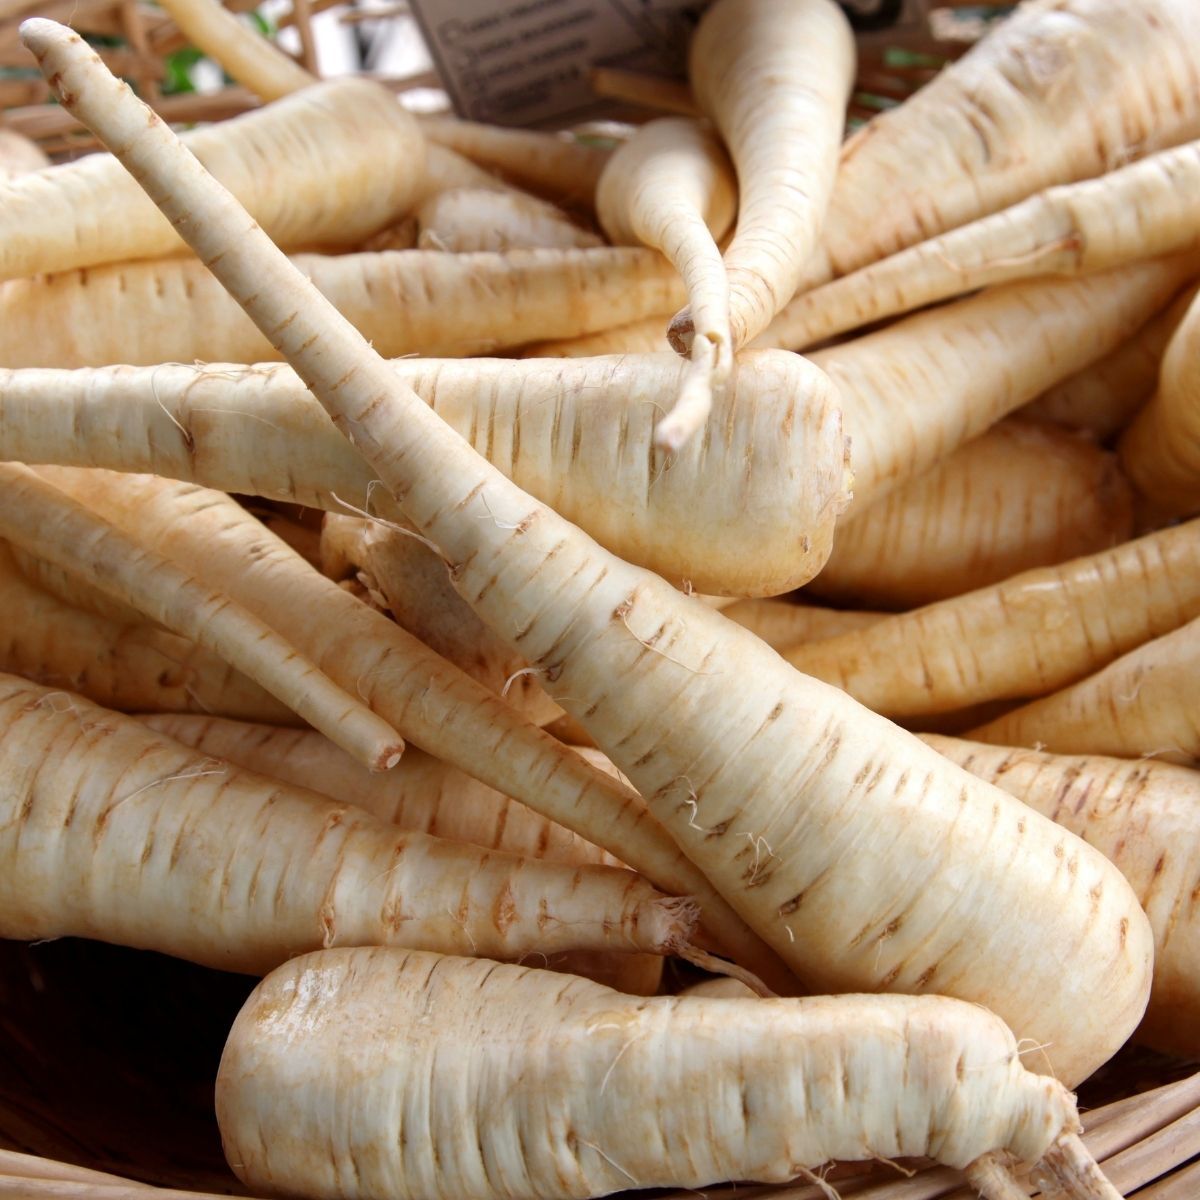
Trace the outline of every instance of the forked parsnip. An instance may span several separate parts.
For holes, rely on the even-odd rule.
[[[1200,68],[1200,9],[1190,0],[1030,0],[901,106],[879,115],[845,143],[818,253],[809,264],[800,287],[812,286],[1008,206],[1051,185],[1096,177],[1140,156],[1200,137],[1200,92],[1192,84]]]
[[[1193,286],[1186,289],[1163,310],[1144,324],[1114,351],[1048,390],[1024,409],[1027,415],[1091,434],[1105,442],[1125,427],[1134,415],[1152,396],[1157,386],[1161,361],[1171,337],[1200,288]]]
[[[262,974],[294,954],[324,946],[397,944],[505,958],[575,949],[669,952],[685,949],[696,914],[691,901],[667,899],[632,872],[610,867],[543,862],[398,829],[352,807],[238,768],[179,745],[130,718],[8,675],[0,678],[0,936],[22,940],[78,935],[164,952],[223,969]]]
[[[1022,1036],[1047,1047],[1057,1076],[1077,1082],[1110,1056],[1142,1017],[1150,983],[1151,933],[1129,886],[1100,854],[996,789],[981,783],[835,689],[798,674],[751,634],[647,572],[607,553],[478,457],[407,388],[253,225],[235,202],[74,34],[48,21],[27,21],[21,34],[47,74],[61,78],[70,109],[120,152],[147,189],[288,357],[377,470],[408,516],[451,564],[455,584],[485,621],[554,677],[556,698],[582,722],[692,859],[768,942],[813,986],[843,990],[939,991],[986,1004]],[[863,881],[881,877],[892,884],[883,894]]]
[[[326,83],[243,116],[192,131],[185,135],[192,150],[243,202],[280,245],[299,250],[315,246],[351,248],[400,217],[415,202],[423,174],[424,142],[415,121],[386,87],[365,79],[348,78]],[[6,280],[130,260],[160,258],[185,251],[180,239],[111,154],[97,154],[0,183],[0,279]]]
[[[138,608],[147,618],[221,655],[370,769],[379,771],[396,765],[403,750],[404,741],[389,722],[372,712],[359,696],[339,685],[289,639],[215,583],[198,575],[194,564],[172,562],[136,532],[117,527],[20,463],[1,463],[0,468],[0,536],[62,568],[82,574],[87,581],[118,600]]]
[[[541,673],[531,669],[509,645],[488,630],[454,590],[448,578],[446,566],[437,554],[408,530],[353,516],[330,513],[325,518],[321,538],[323,573],[337,581],[354,576],[382,600],[387,611],[405,630],[503,699],[533,723],[544,726],[563,714],[541,685]]]
[[[1200,765],[1200,690],[1195,686],[1200,668],[1200,618],[1132,650],[1093,675],[976,728],[967,736],[995,744],[1035,747],[1065,754],[1095,754],[1129,758],[1145,757],[1192,766]]]
[[[167,12],[190,43],[221,66],[227,75],[266,101],[271,101],[317,83],[316,77],[270,42],[254,33],[238,16],[226,9],[216,0],[163,0],[161,7]]]
[[[1194,296],[1177,328],[1173,332],[1162,359],[1156,392],[1146,406],[1139,412],[1121,438],[1119,450],[1122,465],[1140,493],[1149,499],[1163,518],[1194,514],[1200,507],[1200,373],[1196,362],[1200,349],[1200,298]]]
[[[622,860],[676,894],[693,895],[703,904],[705,928],[760,977],[770,974],[778,989],[794,986],[783,967],[682,854],[628,785],[597,769],[525,719],[490,692],[386,618],[361,603],[315,571],[226,495],[153,477],[41,468],[57,485],[169,559],[197,571],[305,653],[333,679],[417,745],[616,853]]]
[[[417,247],[456,253],[487,251],[498,252],[529,248],[594,248],[604,244],[600,238],[577,225],[562,210],[547,202],[514,190],[503,191],[490,188],[461,188],[438,192],[422,202],[415,212],[418,229]]]
[[[1193,770],[1154,761],[1059,755],[926,735],[925,741],[973,774],[990,781],[1097,847],[1124,873],[1150,919],[1155,939],[1155,970],[1149,1007],[1137,1038],[1176,1055],[1194,1057],[1200,1050],[1200,905],[1196,904],[1200,879],[1200,776]]]
[[[368,949],[319,953],[293,960],[260,984],[235,1020],[217,1074],[216,1109],[227,1158],[247,1187],[346,1199],[387,1194],[401,1200],[503,1200],[516,1196],[594,1197],[646,1186],[695,1189],[728,1179],[780,1183],[812,1174],[827,1162],[930,1156],[965,1171],[976,1194],[994,1200],[1023,1196],[1004,1162],[1041,1160],[1064,1180],[1061,1197],[1118,1199],[1076,1136],[1080,1126],[1074,1099],[1060,1084],[1026,1070],[1010,1030],[982,1008],[939,997],[853,996],[788,1000],[682,997],[631,1000],[597,985],[531,969],[396,950]]]
[[[449,117],[433,116],[420,118],[420,128],[429,142],[450,150],[484,168],[521,187],[560,203],[587,208],[591,207],[599,178],[611,152],[567,135],[522,129],[504,128]]]
[[[957,450],[937,466],[859,512],[838,527],[833,552],[819,575],[808,586],[814,595],[891,610],[909,609],[997,583],[1024,571],[1099,552],[1127,540],[1133,533],[1133,497],[1113,455],[1096,447],[1090,440],[1050,426],[1010,418]]]
[[[846,109],[856,67],[855,39],[843,11],[831,0],[718,0],[702,16],[689,49],[689,79],[698,104],[720,132],[737,171],[738,217],[734,235],[723,256],[729,287],[729,319],[734,351],[753,340],[793,296],[806,264],[817,249],[837,167]],[[686,310],[671,321],[671,341],[687,351],[696,328],[694,314]]]
[[[981,288],[1032,276],[1071,276],[1099,271],[1158,256],[1192,251],[1200,246],[1200,224],[1193,215],[1200,200],[1200,141],[1158,153],[1096,179],[1050,188],[1004,210],[925,241],[795,298],[775,319],[771,333],[773,343],[800,350],[831,336]]]
[[[447,422],[524,489],[538,496],[620,556],[699,591],[744,596],[775,595],[798,586],[817,572],[829,554],[835,521],[848,501],[850,482],[838,397],[824,374],[795,354],[745,352],[702,437],[687,445],[666,468],[653,449],[653,431],[686,366],[669,351],[655,357],[613,356],[584,362],[487,360],[394,362],[391,368]],[[150,472],[225,490],[342,511],[370,508],[394,519],[376,472],[347,444],[289,367],[169,364],[139,369],[0,371],[0,459]]]
[[[0,181],[9,179],[48,167],[51,161],[38,144],[13,129],[2,128],[0,132]]]
[[[276,724],[299,721],[292,710],[213,653],[187,639],[145,621],[130,626],[73,607],[33,586],[15,565],[10,547],[0,542],[0,671],[16,673],[44,685],[75,691],[104,706],[130,712],[216,713],[233,718]]]
[[[851,438],[854,497],[843,523],[893,490],[940,464],[955,450],[1062,379],[1116,348],[1130,331],[1160,309],[1189,277],[1200,270],[1200,257],[1180,256],[1131,265],[1088,278],[1068,280],[1039,279],[998,287],[931,312],[914,315],[883,330],[810,355],[810,359],[829,375],[842,397],[846,434]]]
[[[948,712],[987,701],[1042,696],[1097,671],[1121,655],[1200,616],[1200,521],[1192,521],[1086,557],[1020,574],[1005,581],[831,637],[786,649],[783,656],[801,671],[837,685],[874,710],[898,720]]]
[[[540,336],[574,337],[642,315],[661,312],[683,298],[683,285],[670,265],[649,249],[603,248],[587,250],[523,250],[504,254],[454,254],[418,250],[333,256],[298,255],[296,264],[382,354],[463,357],[518,345]],[[210,362],[257,363],[279,355],[197,261],[189,259],[157,259],[19,280],[0,284],[0,366],[80,367],[119,363]]]
[[[557,862],[623,865],[617,858],[565,828],[436,758],[410,746],[396,768],[386,773],[369,773],[316,731],[291,729],[188,714],[161,714],[138,718],[149,727],[204,754],[363,809],[379,819],[405,829],[514,854]]]
[[[675,453],[708,419],[714,392],[726,387],[733,365],[729,285],[718,244],[733,223],[738,206],[737,182],[723,147],[712,130],[697,122],[681,118],[666,118],[647,123],[611,155],[595,192],[597,218],[612,244],[647,245],[661,251],[678,270],[686,285],[693,332],[689,355],[692,369],[684,376],[675,406],[656,429],[656,445]]]

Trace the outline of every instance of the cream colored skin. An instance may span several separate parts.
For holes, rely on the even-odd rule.
[[[620,354],[646,354],[672,352],[673,348],[665,333],[670,314],[662,314],[626,324],[614,326],[596,333],[573,338],[548,340],[529,343],[521,351],[521,358],[552,358],[557,357],[576,358]]]
[[[267,40],[256,35],[235,15],[215,0],[164,0],[162,6],[170,15],[189,42],[222,66],[229,76],[265,100],[270,101],[317,83],[317,79]]]
[[[1079,682],[1017,709],[971,731],[969,736],[985,742],[1018,746],[1034,746],[1065,754],[1096,754],[1130,758],[1148,756],[1162,761],[1200,766],[1200,696],[1195,685],[1200,665],[1200,619],[1195,619],[1172,632],[1140,646]]]
[[[1145,642],[1166,634],[1200,615],[1200,521],[1193,521],[1070,562],[1018,574],[1004,582],[835,636],[786,650],[785,657],[799,670],[839,686],[872,709],[898,720],[948,712],[994,699],[1021,699],[1043,695],[1080,679]]]
[[[1059,1084],[1025,1070],[1011,1033],[984,1009],[939,997],[850,996],[793,1000],[673,997],[636,1001],[584,980],[567,981],[534,969],[390,950],[363,950],[304,956],[270,975],[246,1002],[227,1040],[216,1085],[217,1115],[227,1159],[250,1190],[349,1198],[387,1195],[402,1200],[502,1200],[533,1196],[588,1197],[646,1187],[699,1188],[725,1179],[783,1183],[828,1161],[928,1155],[962,1168],[999,1149],[1028,1162],[1041,1158],[1060,1135],[1079,1128],[1074,1100]]]
[[[1129,538],[1133,530],[1132,494],[1113,457],[1087,441],[1053,427],[1009,419],[959,449],[942,463],[839,526],[833,554],[809,588],[814,595],[882,608],[909,609],[1003,581],[1020,572],[1098,552]]]
[[[1171,337],[1199,290],[1192,286],[1178,296],[1168,307],[1145,323],[1140,329],[1108,355],[1051,388],[1025,408],[1026,415],[1092,434],[1100,441],[1106,441],[1125,427],[1156,389],[1161,361]]]
[[[984,287],[1034,276],[1068,276],[1106,270],[1139,260],[1194,250],[1200,245],[1200,232],[1193,215],[1200,198],[1200,142],[1189,142],[1089,181],[1048,189],[1014,206],[909,248],[796,298],[776,317],[771,334],[775,343],[799,350],[840,333]]]
[[[318,85],[291,99],[186,134],[189,148],[238,196],[278,243],[297,250],[316,245],[351,247],[403,215],[416,198],[423,170],[424,142],[415,122],[386,87],[364,79],[344,79]],[[0,279],[8,280],[50,272],[180,254],[186,247],[112,155],[97,154],[0,184]]]
[[[98,704],[127,711],[216,713],[240,719],[283,724],[299,721],[293,712],[263,688],[196,643],[144,621],[131,625],[79,610],[37,588],[18,570],[9,547],[0,545],[0,670],[21,675],[42,684],[81,693]]]
[[[844,633],[865,628],[886,617],[881,613],[825,608],[815,605],[768,599],[744,599],[722,609],[723,615],[752,632],[773,648],[782,652],[789,647],[835,638]]]
[[[452,564],[454,583],[488,625],[509,637],[531,663],[557,671],[558,697],[636,787],[690,859],[805,982],[819,989],[949,993],[989,1006],[1019,1036],[1055,1046],[1054,1070],[1067,1083],[1084,1078],[1120,1046],[1141,1018],[1149,991],[1152,943],[1148,924],[1126,882],[1100,854],[998,790],[980,782],[838,691],[795,672],[757,638],[653,575],[613,557],[479,458],[411,392],[257,230],[247,229],[235,201],[183,155],[171,133],[110,76],[78,37],[48,22],[29,21],[22,34],[47,73],[62,77],[71,108],[111,143],[262,327],[275,331],[283,351],[382,476],[412,521]],[[848,1150],[839,1143],[814,1150],[814,1162]],[[614,1189],[629,1181],[614,1171],[604,1177]],[[620,1111],[652,1111],[643,1100]],[[775,1056],[779,1038],[764,1041]]]
[[[1034,280],[994,289],[934,311],[910,317],[886,329],[809,356],[828,374],[842,396],[846,431],[851,440],[855,497],[844,521],[904,483],[933,468],[955,450],[1057,382],[1117,347],[1130,331],[1160,309],[1200,265],[1200,260],[1181,258],[1134,264],[1102,275],[1075,280]]]
[[[1196,416],[1200,399],[1200,372],[1197,368],[1197,356],[1200,352],[1200,298],[1194,296],[1177,328],[1173,332],[1163,356],[1156,393],[1131,423],[1118,445],[1122,465],[1141,494],[1149,499],[1161,519],[1200,512],[1200,419]]]
[[[424,201],[416,211],[419,248],[457,253],[486,251],[499,252],[525,248],[593,248],[603,245],[602,239],[576,225],[560,208],[516,191],[498,191],[491,187],[441,191]]]
[[[407,251],[337,256],[299,255],[296,262],[381,354],[466,357],[525,342],[536,336],[572,337],[666,308],[683,299],[683,287],[672,267],[651,250],[603,248],[592,250],[525,250],[506,254],[451,255],[435,251]],[[257,363],[279,355],[197,261],[183,259],[128,263],[31,279],[12,280],[0,287],[0,365],[74,367],[126,363],[216,362]]]
[[[263,619],[321,666],[348,694],[360,699],[412,742],[600,845],[615,849],[624,861],[677,895],[695,895],[704,904],[706,928],[757,972],[770,974],[780,989],[790,986],[789,976],[651,817],[631,787],[594,768],[391,621],[361,603],[315,571],[226,495],[157,478],[41,467],[56,484],[173,562],[204,572],[204,578]]]
[[[643,244],[660,250],[678,270],[687,288],[693,335],[688,353],[693,369],[683,376],[675,406],[656,429],[656,444],[674,453],[701,428],[710,413],[714,391],[726,387],[733,365],[733,341],[730,327],[729,282],[717,243],[731,227],[738,205],[737,183],[730,163],[716,135],[703,124],[683,118],[665,118],[647,123],[613,153],[600,179],[595,197],[598,221],[613,244]]]
[[[120,528],[23,464],[0,462],[0,536],[70,572],[77,572],[91,585],[145,614],[148,619],[221,655],[370,769],[383,771],[397,763],[405,744],[392,725],[376,714],[354,692],[343,688],[257,611],[202,575],[194,563],[172,561],[136,530]]]
[[[288,729],[193,715],[164,714],[140,718],[147,726],[207,755],[227,760],[238,766],[361,808],[383,821],[413,831],[552,862],[622,865],[616,858],[563,827],[415,747],[407,749],[398,766],[385,774],[367,772],[316,731]]]
[[[561,716],[563,712],[539,684],[539,673],[530,671],[521,656],[484,626],[451,586],[444,563],[429,547],[404,530],[360,518],[330,513],[325,517],[322,539],[326,574],[337,580],[355,576],[384,601],[387,611],[409,633],[499,696],[534,724],[545,725]]]
[[[427,117],[420,120],[422,132],[430,143],[452,151],[519,186],[555,201],[573,206],[591,207],[599,178],[611,152],[562,135],[531,130],[503,128],[445,117]]]
[[[808,264],[801,287],[815,285],[1015,203],[1051,185],[1096,177],[1136,157],[1200,137],[1200,92],[1190,84],[1200,67],[1200,9],[1190,0],[1032,0],[897,109],[880,115],[845,142],[819,254]]]
[[[686,446],[667,469],[653,450],[653,427],[678,387],[685,364],[670,352],[655,357],[613,356],[580,363],[496,360],[395,362],[392,368],[447,422],[501,469],[620,556],[701,591],[741,596],[779,595],[813,577],[830,553],[835,520],[847,503],[850,481],[837,396],[825,375],[797,355],[746,352],[703,437]],[[226,490],[346,512],[344,503],[393,516],[376,472],[346,443],[288,367],[177,364],[142,369],[0,372],[0,458],[153,472]]]
[[[0,128],[0,180],[10,179],[50,166],[50,159],[35,142],[11,129]]]
[[[131,719],[9,676],[0,677],[0,810],[0,936],[25,940],[79,935],[164,952],[223,969],[261,974],[299,952],[335,945],[401,944],[446,952],[508,958],[573,949],[669,952],[687,941],[694,912],[687,902],[668,900],[631,872],[605,867],[545,863],[415,833],[403,833],[367,814],[184,748]]]
[[[719,130],[735,166],[739,193],[737,227],[723,257],[729,284],[729,322],[735,351],[750,343],[792,297],[807,262],[816,250],[834,181],[856,61],[855,39],[842,10],[830,0],[719,0],[704,12],[689,49],[689,77],[698,105]],[[695,329],[694,314],[687,311],[672,322],[673,336],[686,345]]]
[[[968,771],[995,784],[1097,847],[1124,873],[1150,920],[1155,940],[1154,980],[1149,1007],[1137,1034],[1140,1040],[1177,1055],[1191,1057],[1200,1052],[1200,776],[1195,771],[1159,762],[1057,755],[926,735],[925,741]]]

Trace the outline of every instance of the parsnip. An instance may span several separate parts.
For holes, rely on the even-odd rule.
[[[1000,583],[818,641],[786,649],[783,654],[798,670],[838,685],[872,709],[898,719],[948,712],[990,700],[1042,696],[1092,673],[1127,652],[1200,616],[1200,520],[1072,561],[1019,574]]]
[[[10,548],[0,542],[0,671],[16,673],[42,684],[78,692],[97,703],[126,711],[215,713],[246,720],[284,724],[298,720],[293,711],[207,649],[150,623],[124,624],[70,606],[32,585],[16,567]]]
[[[10,179],[50,166],[50,160],[41,148],[33,141],[12,129],[2,128],[0,132],[0,180]]]
[[[1099,848],[1126,875],[1150,919],[1155,939],[1155,971],[1150,1003],[1138,1038],[1177,1055],[1192,1057],[1200,1051],[1200,914],[1195,893],[1200,883],[1200,778],[1195,771],[1156,762],[1056,755],[926,735],[927,743],[973,774],[990,781]]]
[[[1060,1085],[1024,1070],[1011,1032],[979,1007],[937,997],[864,996],[789,1000],[678,998],[631,1001],[597,985],[524,968],[394,950],[360,950],[307,955],[274,972],[247,1001],[227,1040],[216,1087],[217,1114],[228,1159],[247,1186],[327,1197],[389,1196],[489,1200],[518,1196],[592,1197],[636,1187],[701,1187],[727,1179],[783,1183],[830,1161],[928,1155],[963,1169],[985,1200],[1021,1195],[1002,1163],[1002,1152],[1067,1168],[1066,1197],[1116,1197],[1078,1141],[1075,1101]]]
[[[571,949],[623,949],[663,953],[685,946],[695,914],[690,902],[663,898],[633,873],[607,867],[556,864],[491,852],[459,842],[402,832],[354,809],[198,754],[124,716],[5,675],[0,681],[0,936],[24,939],[80,935],[165,952],[224,969],[261,974],[297,953],[326,946],[394,943],[504,958]]]
[[[484,251],[497,252],[528,248],[594,248],[603,244],[600,238],[577,225],[556,206],[513,190],[502,191],[491,188],[466,188],[437,192],[418,207],[415,214],[418,227],[417,245],[421,248],[459,253]]]
[[[465,357],[547,336],[572,337],[645,314],[660,312],[683,297],[682,285],[668,263],[648,250],[603,248],[591,250],[532,250],[495,254],[452,255],[429,250],[335,256],[301,255],[296,260],[324,295],[384,354]],[[185,259],[127,263],[30,279],[12,280],[0,287],[0,365],[69,367],[125,363],[216,362],[253,363],[276,358],[276,352],[198,262]]]
[[[1145,916],[1119,873],[1094,850],[956,767],[837,691],[796,673],[751,634],[652,575],[608,554],[478,458],[417,399],[257,229],[248,228],[238,206],[75,35],[48,21],[26,21],[21,34],[47,74],[60,78],[69,108],[113,146],[261,326],[274,332],[284,352],[376,468],[411,520],[451,563],[456,586],[491,627],[505,632],[531,663],[556,671],[560,702],[587,727],[695,862],[788,962],[817,987],[949,991],[990,1006],[1018,1035],[1053,1045],[1053,1071],[1068,1082],[1083,1078],[1119,1046],[1143,1014],[1149,988],[1151,937]],[[863,880],[890,879],[883,897]]]
[[[744,596],[779,594],[811,578],[828,556],[835,519],[847,503],[850,480],[837,398],[825,376],[795,354],[746,352],[702,439],[684,448],[667,469],[653,452],[653,429],[686,366],[670,352],[654,357],[611,357],[577,363],[494,360],[393,362],[392,369],[429,402],[434,411],[523,487],[543,499],[619,555],[698,590]],[[375,473],[341,437],[289,367],[169,366],[141,369],[0,372],[0,458],[152,472],[234,492],[291,501],[339,511],[387,505]]]
[[[969,443],[931,470],[839,525],[833,551],[821,573],[807,586],[814,595],[882,608],[908,609],[996,583],[1027,570],[1102,551],[1131,537],[1133,525],[1132,492],[1113,457],[1087,440],[1052,427],[1010,418]]]
[[[726,617],[749,630],[782,654],[786,648],[830,639],[851,631],[864,629],[885,618],[886,614],[853,610],[841,610],[779,600],[745,599],[721,610]],[[823,678],[818,672],[806,671]]]
[[[293,250],[317,246],[352,247],[400,217],[415,201],[423,170],[424,142],[412,116],[399,106],[390,90],[367,79],[347,78],[319,85],[263,109],[186,134],[191,150],[242,199],[259,223],[281,244]],[[6,280],[136,259],[154,259],[184,251],[182,241],[110,154],[98,154],[0,183],[0,279]]]
[[[671,314],[664,314],[616,326],[594,333],[571,338],[531,342],[522,348],[521,356],[527,358],[547,358],[558,357],[577,358],[629,353],[634,354],[651,354],[668,352],[673,350],[664,330]]]

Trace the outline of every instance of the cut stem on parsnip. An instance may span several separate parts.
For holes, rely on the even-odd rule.
[[[47,21],[27,21],[21,34],[71,105],[122,157],[290,361],[375,468],[411,520],[451,564],[456,586],[489,625],[509,637],[531,663],[557,672],[557,700],[583,723],[693,860],[761,936],[812,985],[840,990],[949,991],[991,1008],[1018,1034],[1052,1046],[1051,1069],[1069,1083],[1087,1076],[1122,1044],[1143,1013],[1150,984],[1151,935],[1145,916],[1119,873],[1089,846],[966,773],[832,688],[802,676],[750,634],[650,573],[620,561],[505,479],[447,429],[250,222],[240,208],[77,36]],[[861,880],[883,876],[893,881],[883,899]]]

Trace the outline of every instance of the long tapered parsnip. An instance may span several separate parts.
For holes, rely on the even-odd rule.
[[[276,241],[292,249],[322,246],[352,247],[400,217],[416,199],[423,171],[424,145],[416,123],[387,89],[368,80],[349,78],[323,84],[260,110],[187,134],[189,145],[206,166],[237,194]],[[0,184],[0,279],[9,280],[41,273],[178,254],[185,248],[176,234],[111,155],[97,154]]]
[[[854,496],[848,519],[903,483],[938,465],[954,450],[1060,380],[1117,347],[1129,331],[1158,311],[1200,266],[1200,259],[1183,256],[1130,265],[1112,272],[1076,280],[1033,280],[996,288],[932,312],[915,315],[880,332],[810,355],[829,376],[842,395],[845,428],[852,445]]]
[[[1161,361],[1171,337],[1200,288],[1193,286],[1185,290],[1112,352],[1048,390],[1024,409],[1026,415],[1090,433],[1105,442],[1126,426],[1141,406],[1151,398],[1157,385]]]
[[[948,712],[989,700],[1039,697],[1092,673],[1127,652],[1200,616],[1200,520],[1072,561],[1019,574],[1000,583],[832,637],[784,650],[784,657],[803,672],[839,685],[871,709],[897,719]]]
[[[810,579],[828,557],[835,520],[847,503],[850,481],[837,397],[825,375],[797,355],[745,352],[702,437],[682,449],[666,470],[653,451],[653,431],[686,366],[669,352],[655,357],[610,357],[580,363],[494,360],[393,362],[392,369],[494,464],[620,556],[703,592],[746,596],[777,595]],[[385,503],[376,474],[341,437],[292,371],[285,367],[175,364],[142,369],[0,372],[0,459],[152,472],[234,492],[291,501],[344,512]]]
[[[1052,1070],[1062,1079],[1077,1082],[1110,1056],[1142,1017],[1150,983],[1151,933],[1125,880],[1097,852],[828,686],[796,673],[757,638],[652,574],[615,558],[507,480],[442,424],[250,221],[232,198],[73,33],[46,20],[25,21],[21,35],[72,111],[112,146],[261,327],[269,330],[340,427],[371,461],[410,519],[441,550],[458,589],[492,628],[507,635],[531,663],[556,674],[556,698],[585,726],[691,858],[743,916],[811,986],[844,990],[940,991],[988,1005],[1021,1036],[1051,1047]],[[863,880],[888,878],[884,894]]]
[[[799,350],[840,333],[990,285],[1035,276],[1067,276],[1105,270],[1143,259],[1195,250],[1200,244],[1200,227],[1192,217],[1200,198],[1200,142],[1190,142],[1143,159],[1097,179],[1051,188],[1004,210],[925,241],[795,298],[775,319],[770,335],[774,343]]]
[[[568,136],[531,130],[504,128],[448,117],[420,117],[420,128],[429,142],[454,152],[521,187],[558,202],[591,207],[599,178],[611,152]]]
[[[885,618],[886,614],[854,610],[842,610],[772,599],[744,599],[721,610],[724,616],[749,630],[786,657],[786,648],[820,641],[865,628]]]
[[[221,968],[261,974],[297,952],[333,945],[399,944],[508,958],[567,949],[615,949],[669,953],[686,942],[695,913],[690,901],[668,901],[633,873],[615,868],[547,863],[396,829],[354,808],[240,769],[181,746],[130,718],[101,709],[80,697],[69,697],[5,675],[0,681],[0,932],[10,938],[84,936],[162,951]]]
[[[371,770],[395,766],[405,744],[390,723],[372,712],[359,696],[341,686],[252,610],[181,564],[171,562],[141,538],[114,526],[21,464],[0,463],[0,536],[64,569],[75,571],[116,599],[139,609],[150,619],[222,655]]]
[[[628,785],[599,770],[523,718],[494,695],[391,622],[359,602],[312,569],[229,498],[207,490],[154,478],[41,468],[59,486],[176,563],[186,563],[308,654],[329,676],[419,746],[614,852],[624,861],[677,894],[694,895],[703,906],[705,927],[751,970],[782,988],[794,986],[783,967],[685,858]]]
[[[10,548],[0,542],[0,671],[12,672],[48,686],[69,689],[107,707],[128,711],[216,713],[234,718],[278,724],[298,721],[290,709],[206,648],[145,621],[131,626],[77,609],[33,586],[16,567]]]
[[[419,206],[415,213],[418,230],[417,244],[420,248],[455,252],[499,252],[527,248],[593,248],[603,244],[600,238],[577,225],[560,209],[549,203],[513,190],[502,191],[491,188],[464,188],[437,192]]]
[[[1143,756],[1194,766],[1200,764],[1200,692],[1195,685],[1200,666],[1200,619],[1195,619],[1172,632],[1145,643],[1079,682],[1021,707],[969,732],[969,737],[995,744],[1035,747],[1065,754],[1096,754],[1130,758]]]
[[[385,355],[462,356],[481,354],[543,336],[576,336],[644,314],[660,312],[683,297],[683,285],[668,263],[651,250],[601,248],[590,250],[525,250],[505,254],[454,255],[429,250],[296,258],[299,266],[352,323]],[[277,357],[276,351],[195,260],[175,259],[121,264],[30,279],[11,280],[0,287],[0,365],[58,367],[175,362],[259,362]]]
[[[556,862],[622,865],[614,856],[543,816],[416,748],[409,748],[396,768],[386,773],[368,773],[317,732],[183,714],[163,714],[139,718],[149,727],[209,756],[226,760],[247,770],[320,793],[339,802],[365,809],[377,818],[406,830],[467,842],[489,849]]]
[[[316,77],[267,40],[256,35],[233,13],[227,10],[216,0],[164,0],[161,7],[166,10],[189,42],[220,65],[229,76],[266,101],[271,101],[317,83]]]
[[[737,228],[723,256],[729,283],[729,319],[734,349],[740,349],[758,335],[792,296],[818,241],[833,184],[856,59],[854,38],[843,11],[830,0],[718,0],[703,15],[689,50],[689,76],[698,104],[720,130],[736,169],[739,195]],[[686,348],[695,329],[694,314],[685,311],[672,321],[672,338]]]
[[[246,1002],[227,1040],[216,1084],[217,1114],[227,1158],[249,1188],[345,1199],[388,1194],[400,1200],[497,1200],[517,1196],[593,1197],[633,1188],[672,1186],[691,1189],[730,1179],[782,1183],[831,1161],[927,1155],[962,1169],[985,1200],[1021,1195],[1002,1161],[1005,1150],[1027,1163],[1077,1157],[1064,1196],[1116,1198],[1076,1138],[1079,1122],[1073,1098],[1060,1084],[1025,1070],[1013,1035],[991,1013],[941,997],[852,996],[789,1000],[671,997],[634,1001],[594,984],[525,968],[395,950],[367,949],[307,955],[272,973]]]
[[[703,425],[711,409],[713,391],[724,388],[732,371],[733,349],[729,307],[729,283],[717,243],[731,227],[738,204],[737,184],[725,151],[712,131],[700,123],[682,118],[666,118],[648,123],[614,152],[600,178],[596,194],[596,218],[613,244],[643,244],[660,250],[678,270],[686,285],[693,332],[689,355],[692,364],[673,409],[658,425],[655,443],[669,451],[675,452]]]
[[[1096,757],[1063,756],[929,735],[923,739],[968,771],[997,785],[1098,848],[1124,873],[1149,917],[1155,938],[1155,970],[1150,1002],[1138,1038],[1178,1055],[1195,1056],[1200,1050],[1200,907],[1196,902],[1200,876],[1200,774],[1171,764]]]
[[[814,595],[888,609],[908,609],[1001,582],[1017,573],[1099,552],[1128,539],[1133,531],[1132,492],[1113,457],[1087,439],[1050,426],[1010,418],[957,450],[940,464],[839,525],[832,554],[821,572],[808,586]]]
[[[540,685],[540,673],[531,670],[518,653],[484,626],[449,583],[445,563],[427,546],[406,530],[355,517],[327,514],[322,532],[323,572],[337,581],[353,575],[381,598],[392,617],[412,635],[504,699],[533,723],[544,726],[564,714]]]
[[[1200,9],[1188,0],[1031,0],[905,103],[878,116],[845,143],[825,223],[821,251],[807,267],[802,285],[814,285],[1005,207],[1051,185],[1096,177],[1135,157],[1200,137],[1200,93],[1192,84],[1200,68]]]
[[[1200,510],[1200,419],[1196,416],[1200,400],[1200,372],[1197,368],[1197,355],[1200,351],[1200,298],[1194,297],[1179,324],[1172,333],[1161,362],[1157,390],[1147,405],[1140,411],[1121,438],[1119,448],[1122,466],[1142,495],[1150,499],[1163,516],[1188,515]]]
[[[148,621],[146,614],[133,605],[109,595],[92,584],[84,577],[69,568],[60,566],[19,546],[8,545],[6,555],[26,579],[35,587],[73,608],[97,615],[123,626],[140,625]]]

